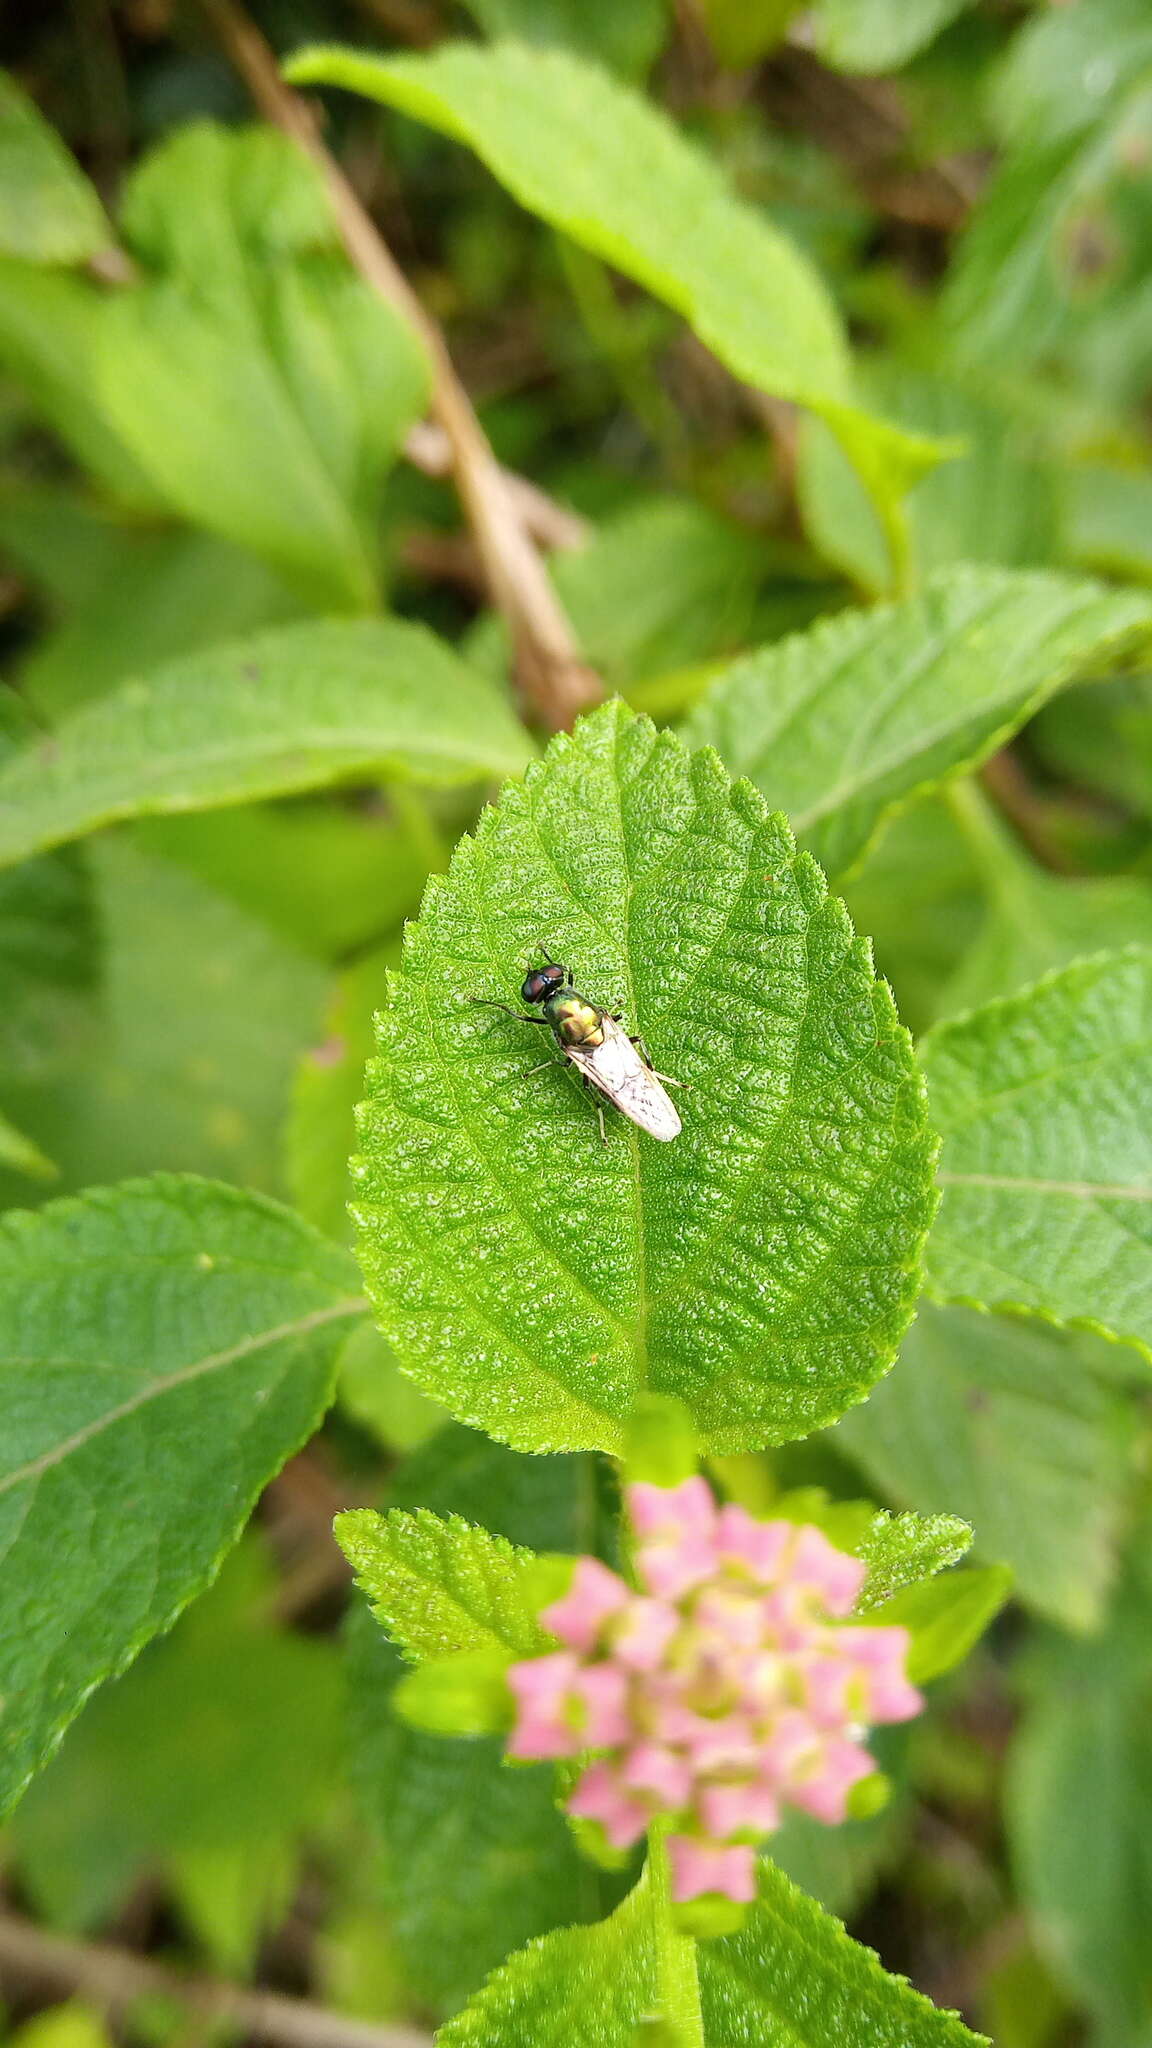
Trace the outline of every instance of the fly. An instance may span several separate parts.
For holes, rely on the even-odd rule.
[[[473,996],[472,1002],[497,1008],[522,1021],[551,1028],[564,1058],[572,1064],[585,1085],[597,1091],[633,1123],[659,1141],[669,1141],[681,1133],[681,1120],[665,1088],[679,1085],[653,1068],[642,1039],[630,1035],[623,1027],[620,1013],[609,1013],[575,989],[569,970],[545,952],[546,966],[530,968],[520,990],[523,1003],[541,1008],[541,1016],[515,1011],[508,1004]],[[602,1107],[597,1104],[602,1139],[606,1140]]]

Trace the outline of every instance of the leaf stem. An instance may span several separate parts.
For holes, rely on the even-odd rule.
[[[452,362],[441,331],[421,303],[346,176],[320,138],[310,106],[282,79],[273,50],[236,0],[201,0],[202,8],[265,118],[293,139],[322,174],[345,252],[366,283],[411,324],[425,345],[432,371],[432,412],[449,443],[458,492],[477,545],[492,597],[508,623],[515,655],[517,679],[526,708],[548,729],[561,730],[604,695],[600,678],[583,662],[574,634],[531,535],[521,496],[510,488]]]
[[[696,1939],[678,1931],[672,1919],[671,1872],[664,1825],[658,1824],[649,1831],[648,1865],[653,1914],[659,2018],[664,2026],[668,2048],[705,2048],[697,1966]]]

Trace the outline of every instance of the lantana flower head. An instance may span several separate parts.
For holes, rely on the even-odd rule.
[[[512,1666],[507,1675],[518,1709],[508,1751],[519,1758],[576,1757],[594,1750],[568,1803],[570,1812],[597,1823],[614,1849],[628,1849],[658,1817],[668,1817],[674,1899],[683,1902],[708,1893],[748,1902],[755,1896],[755,1844],[777,1827],[786,1804],[833,1824],[848,1817],[851,1789],[876,1768],[863,1742],[870,1727],[913,1717],[924,1703],[904,1673],[909,1636],[904,1628],[845,1624],[867,1573],[863,1562],[838,1550],[815,1526],[755,1519],[737,1505],[717,1505],[705,1480],[696,1476],[671,1489],[636,1483],[626,1490],[634,1536],[636,1588],[592,1557],[578,1559],[568,1592],[543,1610],[540,1620],[564,1647]]]

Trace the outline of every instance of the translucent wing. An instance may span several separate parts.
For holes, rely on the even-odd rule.
[[[592,1047],[568,1046],[563,1049],[573,1064],[622,1114],[654,1138],[665,1142],[679,1135],[682,1127],[676,1108],[660,1081],[645,1063],[628,1035],[610,1016],[603,1017],[604,1044]]]

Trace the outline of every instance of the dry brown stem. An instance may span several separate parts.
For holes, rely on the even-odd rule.
[[[412,324],[422,338],[433,368],[432,411],[449,444],[457,489],[480,556],[491,597],[507,620],[512,640],[517,679],[525,706],[542,725],[554,730],[569,726],[579,711],[598,701],[603,692],[599,678],[582,660],[573,633],[524,518],[522,495],[510,489],[450,358],[443,336],[416,296],[373,221],[319,135],[311,108],[282,79],[272,49],[234,0],[200,0],[204,10],[264,116],[292,138],[317,166],[328,189],[337,228],[352,263],[373,289]]]

